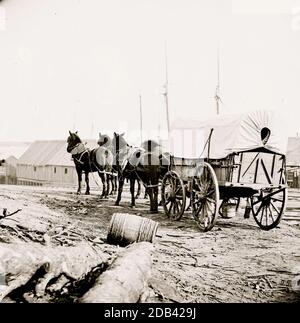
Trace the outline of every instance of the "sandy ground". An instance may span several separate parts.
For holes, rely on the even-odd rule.
[[[0,206],[11,212],[21,208],[23,210],[9,218],[0,220],[0,244],[18,241],[38,241],[43,243],[46,233],[52,231],[60,233],[53,243],[69,246],[78,244],[82,240],[92,241],[101,244],[107,252],[113,254],[118,248],[105,243],[111,217],[115,213],[129,213],[141,215],[152,219],[159,223],[153,258],[153,274],[150,282],[151,292],[147,295],[146,302],[225,302],[300,302],[300,288],[296,285],[300,277],[300,192],[294,190],[289,192],[289,198],[286,216],[277,228],[268,232],[260,230],[253,218],[244,219],[242,211],[236,217],[229,219],[219,219],[212,231],[205,233],[199,231],[189,211],[179,222],[172,222],[164,214],[161,207],[158,215],[149,214],[149,201],[144,199],[138,199],[136,208],[130,208],[128,189],[124,194],[120,207],[114,206],[114,197],[102,201],[96,189],[92,191],[90,196],[77,196],[73,188],[43,188],[0,185]],[[65,229],[67,236],[63,235]]]

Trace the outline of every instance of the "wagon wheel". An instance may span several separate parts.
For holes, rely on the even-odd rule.
[[[192,197],[192,203],[193,215],[200,229],[206,232],[212,229],[216,221],[218,216],[219,206],[219,188],[216,175],[212,167],[208,163],[204,163],[198,170],[199,174],[195,178],[193,182]]]
[[[169,171],[164,177],[162,181],[161,194],[161,198],[165,213],[169,217],[173,220],[179,221],[182,216],[185,210],[186,200],[186,195],[184,183],[177,173],[173,171]]]
[[[266,231],[270,230],[274,228],[279,224],[285,208],[286,202],[286,188],[282,188],[278,189],[270,189],[261,191],[260,195],[251,197],[251,206],[253,215],[256,222],[262,230],[266,230]]]

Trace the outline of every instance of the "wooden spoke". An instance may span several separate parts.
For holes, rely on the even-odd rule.
[[[173,208],[174,212],[175,215],[177,212],[179,212],[179,210],[178,205],[176,200],[174,200]]]
[[[285,196],[286,188],[282,188],[274,192],[270,193],[268,193],[269,198],[270,197],[274,197],[272,196],[277,195],[281,193],[284,193]]]
[[[181,191],[182,188],[179,186],[178,187],[175,191],[175,195],[176,194]]]
[[[268,206],[269,210],[269,213],[272,220],[274,223],[275,220],[273,216],[272,210],[271,210],[270,206]]]
[[[207,196],[210,196],[214,194],[215,192],[215,190],[213,189],[207,193]]]
[[[171,211],[174,203],[175,202],[171,201],[171,204],[168,210],[168,214],[171,214]]]
[[[177,199],[177,203],[178,203],[180,209],[182,207],[182,203],[180,199]]]
[[[261,203],[261,200],[257,198],[257,201],[253,202],[252,206],[253,204],[253,206],[259,203]]]
[[[216,201],[214,199],[210,198],[206,198],[206,199],[209,203],[216,204]]]
[[[264,214],[265,206],[262,207],[262,208],[260,220],[259,222],[262,223],[262,221]],[[258,210],[257,214],[259,212]]]
[[[278,199],[273,197],[271,199],[274,201],[278,202],[283,203],[283,200],[282,199]]]
[[[165,205],[169,205],[167,204],[171,203],[171,201],[168,197],[168,199],[165,204]]]
[[[255,214],[257,216],[259,213],[261,209],[261,207],[262,209],[264,205],[263,204],[262,202]]]
[[[280,212],[277,207],[272,203],[274,202],[270,202],[270,203],[275,211],[278,213],[276,214],[280,214]]]

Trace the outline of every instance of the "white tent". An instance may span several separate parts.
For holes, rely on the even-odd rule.
[[[270,111],[256,111],[248,114],[218,116],[207,120],[191,119],[177,119],[173,124],[171,128],[170,139],[170,150],[176,156],[181,157],[192,158],[207,157],[208,149],[208,145],[204,147],[213,128],[211,137],[209,157],[213,159],[222,159],[234,152],[249,151],[262,151],[285,155],[287,144],[287,137],[284,132],[284,125],[282,125],[274,112]]]

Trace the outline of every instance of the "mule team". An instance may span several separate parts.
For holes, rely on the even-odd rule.
[[[91,150],[87,148],[78,135],[77,132],[73,133],[69,130],[69,136],[67,140],[67,152],[71,154],[75,165],[78,177],[78,187],[77,194],[81,193],[82,174],[85,173],[86,190],[85,194],[90,194],[89,177],[89,172],[98,172],[102,182],[102,198],[107,198],[109,194],[117,193],[117,197],[115,205],[119,205],[121,198],[124,182],[126,179],[130,181],[131,206],[135,206],[135,181],[139,184],[138,195],[140,191],[140,183],[142,183],[145,187],[150,199],[150,212],[158,212],[158,190],[159,180],[165,175],[169,168],[170,160],[170,155],[162,151],[160,145],[156,142],[152,140],[148,140],[143,143],[141,147],[132,147],[126,141],[123,134],[114,133],[112,140],[108,135],[99,133],[98,147]]]

